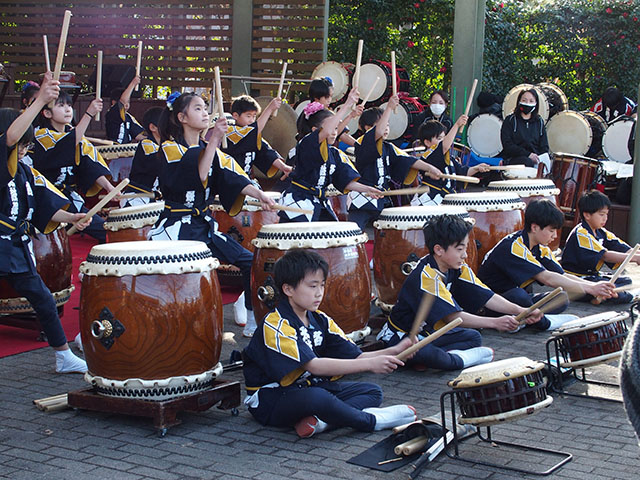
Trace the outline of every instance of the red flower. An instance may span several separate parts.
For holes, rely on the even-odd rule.
[[[627,18],[629,14],[627,13],[629,12],[624,12],[623,15],[624,18]]]
[[[623,33],[620,37],[621,40],[626,38],[624,34]]]
[[[447,71],[447,68],[444,66],[440,68],[439,71],[441,73],[443,73]]]
[[[611,8],[607,8],[606,11],[607,14],[611,14],[613,12]]]
[[[578,62],[577,61],[574,65],[574,68],[578,68],[580,67],[580,63]]]
[[[372,26],[371,26],[367,29],[372,30],[375,28]]]
[[[368,19],[366,20],[367,24],[373,24],[373,20],[372,19]]]
[[[414,7],[417,8],[419,8],[420,4],[418,3],[414,3]]]
[[[596,57],[597,55],[597,53],[595,52],[593,52],[593,56]]]
[[[499,5],[500,8],[504,8],[504,4],[502,1]]]
[[[617,44],[617,42],[615,41],[613,41],[613,45],[616,46]]]
[[[409,48],[413,48],[415,45],[415,43],[414,42],[409,40],[408,42],[407,40],[407,45]]]
[[[638,19],[635,15],[633,18],[634,23],[635,22],[639,21],[638,20]]]
[[[640,45],[637,46],[638,50],[640,50]]]

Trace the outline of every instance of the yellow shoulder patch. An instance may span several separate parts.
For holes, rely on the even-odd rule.
[[[239,142],[254,130],[254,127],[248,126],[241,127],[235,126],[229,126],[227,130],[227,139],[235,144]]]
[[[320,313],[325,316],[328,320],[328,329],[329,333],[337,335],[348,341],[353,343],[351,339],[348,337],[346,335],[343,331],[334,320],[323,312],[319,310],[316,312]]]
[[[512,244],[511,249],[511,253],[515,256],[524,260],[534,265],[541,267],[541,265],[531,252],[526,246],[523,242],[521,237],[518,237]]]
[[[247,174],[244,171],[231,155],[226,154],[219,149],[217,149],[217,156],[219,164],[221,168],[229,170],[237,174],[248,178]]]
[[[276,309],[264,319],[263,325],[264,343],[268,348],[297,361],[301,360],[297,342],[297,332],[289,323],[286,319],[282,317]]]
[[[339,157],[342,162],[342,163],[346,164],[355,170],[356,168],[352,162],[349,156],[341,150],[337,149],[339,153]]]
[[[487,289],[489,289],[474,273],[471,269],[467,264],[463,264],[461,270],[461,274],[459,278],[461,280],[481,287]]]
[[[174,141],[165,141],[161,147],[164,154],[166,158],[168,163],[176,162],[181,160],[187,150],[188,149]]]
[[[583,227],[578,227],[576,231],[576,236],[578,243],[579,247],[588,250],[595,252],[601,251],[604,247]]]
[[[154,154],[159,150],[159,146],[154,142],[153,141],[148,139],[145,139],[140,142],[144,151],[145,155],[149,155]]]
[[[39,186],[43,186],[58,196],[62,199],[67,200],[67,197],[53,184],[43,175],[39,171],[32,167],[30,167],[31,172],[34,178],[35,185]]]
[[[421,273],[421,290],[425,291],[438,298],[448,303],[455,307],[455,303],[449,291],[446,286],[442,281],[439,274],[434,269],[428,265],[425,265]]]
[[[41,128],[36,131],[35,139],[46,151],[54,147],[59,140],[64,137],[68,133],[59,132],[45,128]]]

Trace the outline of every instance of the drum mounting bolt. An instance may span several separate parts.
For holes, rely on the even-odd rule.
[[[258,298],[263,302],[272,301],[275,297],[275,291],[273,287],[271,286],[262,286],[258,288],[257,293]]]
[[[91,329],[91,333],[95,338],[99,339],[111,336],[113,329],[111,322],[107,320],[99,321],[97,320],[92,322]]]

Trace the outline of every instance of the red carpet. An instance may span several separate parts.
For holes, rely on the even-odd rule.
[[[70,240],[73,257],[73,269],[72,280],[75,287],[69,302],[65,304],[64,313],[61,319],[64,330],[68,340],[72,342],[79,331],[79,311],[80,285],[78,278],[79,265],[86,257],[91,249],[97,242],[89,236],[73,235]],[[38,331],[0,325],[0,358],[49,346],[46,342],[37,341]],[[223,304],[233,303],[238,297],[242,288],[221,286]]]

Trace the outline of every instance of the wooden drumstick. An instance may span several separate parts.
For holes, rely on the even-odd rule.
[[[287,70],[287,65],[289,64],[285,61],[284,63],[283,61],[283,65],[277,96],[277,98],[281,98],[282,93],[286,74]],[[273,118],[277,117],[278,114],[278,110],[275,110],[272,115]]]
[[[629,285],[626,285],[614,288],[614,292],[618,293],[619,292],[640,288],[638,285],[631,284],[627,284]]]
[[[467,117],[470,110],[474,94],[477,86],[478,80],[474,79],[473,83],[471,88],[470,95],[467,100],[467,102],[464,114]],[[464,126],[460,126],[459,132],[462,132]]]
[[[498,165],[500,166],[490,166],[489,165],[488,170],[492,171],[507,170],[516,169],[520,169],[523,167],[515,165],[510,165],[502,166]]]
[[[418,333],[422,324],[423,324],[427,317],[430,311],[434,301],[435,297],[429,293],[425,291],[422,298],[415,317],[409,334],[409,338],[417,338]]]
[[[615,282],[622,273],[631,260],[633,258],[640,248],[640,244],[636,244],[630,252],[627,255],[619,267],[614,273],[609,283],[615,284]],[[598,305],[605,299],[602,297],[595,297],[590,303]]]
[[[114,145],[114,142],[110,140],[102,139],[94,137],[86,136],[86,134],[84,138],[90,142],[95,145],[96,144],[101,145],[110,146]]]
[[[57,52],[56,61],[53,73],[53,80],[59,80],[64,57],[64,52],[65,50],[70,21],[72,14],[70,10],[65,10],[59,44]],[[52,109],[56,101],[49,102],[48,108]]]
[[[361,104],[361,105],[365,105],[369,100],[376,86],[380,79],[379,75],[378,77],[377,75],[376,78],[372,86],[367,94],[363,100]]]
[[[97,55],[96,78],[96,98],[101,98],[102,76],[103,50],[99,50]],[[95,121],[100,121],[100,112],[97,112],[94,118]]]
[[[216,95],[218,106],[218,113],[220,118],[224,117],[224,109],[222,92],[220,76],[220,70],[217,65],[214,69],[214,74],[216,89]],[[222,139],[222,148],[227,148],[226,132]]]
[[[87,213],[80,222],[85,222],[92,217],[97,213],[110,201],[124,189],[129,183],[129,179],[125,178],[110,192],[93,207]],[[67,235],[70,236],[76,233],[77,229],[75,225],[74,225],[67,231]]]
[[[395,51],[391,51],[391,66],[392,70],[391,74],[392,78],[392,94],[393,96],[397,95],[397,89],[396,68],[396,60]],[[398,107],[394,108],[394,113],[396,113],[396,108]]]
[[[142,54],[143,42],[140,40],[138,43],[137,55],[136,70],[136,76],[140,77],[141,69],[141,58]],[[139,84],[135,86],[135,91],[139,91]]]
[[[454,320],[450,322],[427,337],[414,344],[396,356],[399,360],[403,361],[414,353],[435,340],[449,331],[463,323],[462,319],[458,317]]]
[[[402,450],[402,455],[406,456],[410,456],[418,452],[428,443],[429,439],[424,435],[414,438],[412,442],[404,446]]]
[[[419,186],[421,187],[416,187],[400,189],[385,191],[381,191],[379,195],[383,196],[410,195],[415,194],[420,194],[425,193],[429,191],[429,186]]]
[[[359,88],[359,82],[361,63],[363,51],[363,44],[364,42],[361,38],[358,42],[357,54],[355,70],[353,77],[352,84],[353,88]]]
[[[51,71],[50,59],[48,43],[47,35],[43,35],[44,52],[45,60],[46,72]]]
[[[557,296],[563,291],[562,287],[558,287],[547,295],[538,301],[516,316],[515,320],[520,322],[532,312],[550,301]]]
[[[451,174],[445,174],[441,173],[441,178],[454,180],[467,183],[471,183],[476,184],[480,183],[480,179],[477,178],[472,176],[467,176]]]
[[[147,198],[152,199],[156,196],[152,193],[127,193],[122,195],[121,194],[120,199],[125,200],[139,198]],[[101,195],[100,194],[99,199],[105,198],[108,195]]]

